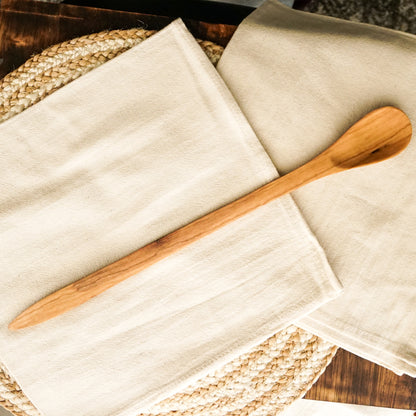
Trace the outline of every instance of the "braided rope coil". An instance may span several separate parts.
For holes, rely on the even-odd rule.
[[[194,416],[198,415],[211,416],[269,416],[278,414],[295,400],[303,396],[322,373],[335,355],[337,347],[295,326],[290,326],[271,337],[261,344],[176,394],[150,407],[137,416]],[[68,83],[141,42],[156,32],[143,29],[106,31],[81,37],[55,45],[34,56],[21,66],[0,81],[0,122],[13,117]],[[28,399],[20,387],[0,362],[0,405],[18,416],[42,416]],[[197,40],[211,61],[215,66],[221,56],[223,48],[211,42]]]
[[[17,69],[4,77],[0,84],[0,122],[8,119],[44,98],[59,88],[122,53],[153,35],[156,31],[140,29],[130,29],[128,30],[120,30],[106,31],[78,38],[55,45],[34,56]],[[208,41],[198,40],[198,42],[215,66],[218,61],[224,49],[220,46]]]

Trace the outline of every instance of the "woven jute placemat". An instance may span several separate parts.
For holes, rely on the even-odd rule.
[[[337,347],[293,325],[274,335],[259,345],[180,392],[156,404],[138,416],[189,416],[193,415],[216,416],[270,416],[278,414],[295,400],[303,396],[322,373],[335,355]],[[11,118],[66,84],[141,42],[156,32],[140,29],[128,29],[102,32],[74,39],[51,47],[36,55],[0,81],[0,122]],[[40,416],[39,412],[25,395],[20,387],[0,362],[0,405],[17,415],[26,416]],[[211,42],[197,40],[214,65],[218,62],[224,48]]]

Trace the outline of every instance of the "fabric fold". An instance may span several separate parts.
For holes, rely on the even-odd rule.
[[[278,170],[284,174],[296,168],[322,151],[369,111],[384,105],[392,105],[402,109],[416,127],[416,39],[414,35],[373,26],[292,10],[273,0],[268,0],[240,25],[224,52],[218,66],[219,71]],[[343,294],[296,323],[302,327],[351,351],[397,372],[416,376],[416,316],[414,310],[416,298],[416,169],[416,143],[414,136],[407,149],[397,157],[379,164],[328,177],[294,192],[293,196],[307,222],[323,247],[334,271],[344,286]]]

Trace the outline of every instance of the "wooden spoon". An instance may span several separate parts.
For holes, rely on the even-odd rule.
[[[263,205],[308,183],[331,174],[385,160],[401,152],[409,143],[412,132],[410,120],[403,112],[393,107],[388,106],[380,108],[369,113],[355,124],[330,147],[312,160],[286,175],[279,178],[238,199],[145,246],[115,262],[49,295],[27,309],[9,324],[9,329],[16,330],[37,324],[59,315],[81,304],[159,261],[236,219]]]

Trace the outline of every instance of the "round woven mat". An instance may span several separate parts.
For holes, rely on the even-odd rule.
[[[271,416],[277,414],[294,401],[305,394],[331,361],[336,352],[337,347],[295,326],[290,326],[216,371],[208,375],[182,391],[154,405],[139,416],[186,416],[190,415],[219,416]],[[82,37],[50,47],[34,57],[0,81],[0,122],[5,120],[21,112],[59,88],[144,40],[156,32],[142,29],[107,31]],[[0,405],[17,415],[28,416],[40,416],[40,414],[0,362]],[[219,61],[223,48],[211,42],[197,40],[214,65]]]

